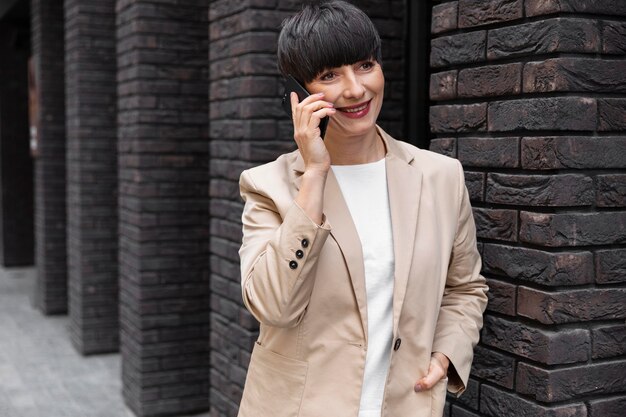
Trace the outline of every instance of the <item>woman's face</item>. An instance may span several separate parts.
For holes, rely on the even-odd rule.
[[[311,94],[320,93],[325,93],[323,100],[333,103],[337,111],[331,118],[328,129],[333,132],[333,136],[357,136],[366,134],[375,128],[376,121],[382,106],[384,91],[384,77],[381,66],[375,60],[365,60],[349,65],[345,65],[324,71],[311,82],[304,86]]]

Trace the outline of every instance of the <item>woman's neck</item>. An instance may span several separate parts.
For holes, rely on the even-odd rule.
[[[354,165],[375,162],[383,158],[386,153],[384,142],[378,133],[375,127],[362,136],[340,137],[331,134],[326,136],[325,144],[331,157],[331,165]]]

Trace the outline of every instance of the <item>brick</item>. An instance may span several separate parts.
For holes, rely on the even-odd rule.
[[[599,250],[595,252],[596,278],[596,282],[600,284],[622,283],[626,281],[626,249],[608,249],[606,250]]]
[[[456,158],[457,154],[457,140],[454,138],[438,138],[430,140],[429,150],[437,153]]]
[[[482,343],[488,346],[547,365],[565,364],[569,363],[584,362],[589,360],[591,348],[591,339],[588,330],[582,329],[563,329],[555,331],[533,326],[508,319],[486,315],[482,335]]]
[[[542,137],[522,138],[521,147],[521,164],[523,169],[560,169],[569,168],[574,169],[597,168],[626,168],[626,159],[622,157],[626,152],[626,137],[589,137],[566,136],[562,137]]]
[[[487,179],[486,201],[493,203],[515,205],[546,206],[552,207],[565,206],[587,206],[593,204],[595,198],[592,179],[588,176],[575,174],[553,175],[513,175],[490,173]]]
[[[246,7],[248,6],[247,2],[242,1],[240,2],[234,2],[226,0],[218,0],[210,3],[209,10],[209,21],[211,22],[217,19],[225,18],[226,17],[242,11]]]
[[[465,166],[480,167],[514,168],[519,166],[519,138],[511,137],[503,138],[458,138],[458,158]]]
[[[610,0],[595,0],[591,1],[585,0],[526,0],[525,5],[526,16],[537,16],[555,13],[579,13],[602,14],[617,15],[626,16],[626,6],[621,2],[617,2]]]
[[[483,103],[481,104],[457,105],[439,105],[430,107],[430,128],[432,133],[449,132],[461,132],[484,131],[486,130],[487,105]]]
[[[592,53],[600,51],[600,34],[595,22],[585,19],[563,18],[555,18],[490,30],[487,47],[487,56],[488,60],[558,52],[567,52]]]
[[[487,282],[489,287],[489,291],[487,294],[488,298],[487,311],[504,314],[510,316],[515,316],[516,312],[516,300],[517,286],[513,284],[491,278],[487,278]]]
[[[510,417],[587,417],[586,405],[582,403],[573,403],[557,406],[547,406],[538,404],[522,398],[512,393],[487,385],[481,385],[481,394],[480,409],[483,414],[490,417],[501,417],[505,416]]]
[[[596,129],[597,104],[595,99],[579,97],[556,97],[554,98],[540,98],[493,102],[489,104],[488,113],[488,131],[493,132],[551,130],[566,130],[591,131]]]
[[[104,309],[99,304],[118,305],[117,231],[117,178],[106,174],[117,170],[115,129],[107,130],[116,124],[116,114],[111,110],[116,98],[116,68],[115,45],[105,41],[115,37],[115,17],[114,4],[110,3],[98,9],[80,8],[76,1],[67,1],[66,6],[65,31],[78,34],[72,37],[66,37],[66,49],[77,53],[66,55],[66,93],[67,169],[70,174],[67,178],[68,206],[68,273],[70,316],[74,346],[83,354],[114,352],[118,350],[119,333],[117,308]],[[92,130],[84,130],[85,125],[106,132],[107,136],[100,137],[93,135]],[[85,73],[85,66],[98,67],[98,72]],[[87,24],[90,18],[97,18],[101,25],[96,26]],[[92,41],[89,45],[79,41],[88,36]],[[98,176],[98,181],[93,181],[91,177],[83,174],[88,171],[92,176]],[[146,102],[138,99],[137,106],[146,106]]]
[[[532,396],[539,401],[548,402],[554,402],[575,399],[591,394],[597,395],[614,393],[626,390],[626,360],[597,364],[585,365],[568,368],[548,370],[524,363],[519,363],[516,379],[516,388],[518,392]]]
[[[155,5],[144,0],[132,0],[133,6],[118,11],[117,36],[135,39],[142,47],[134,50],[132,42],[118,50],[117,68],[125,68],[130,79],[118,85],[119,112],[118,116],[120,235],[120,313],[124,396],[135,411],[143,415],[160,413],[183,414],[208,408],[209,300],[209,245],[205,241],[209,228],[207,206],[209,202],[207,123],[207,103],[206,22],[208,4],[200,1],[188,1],[185,6],[170,4]],[[143,367],[141,357],[148,356],[161,370],[157,373]],[[145,395],[144,389],[151,386],[160,391],[157,399]],[[176,66],[165,72],[153,65],[166,63]],[[242,45],[238,37],[234,43],[241,53]],[[160,33],[158,39],[147,31]]]
[[[515,370],[515,360],[511,357],[497,352],[482,346],[477,346],[474,350],[475,353],[471,371],[473,375],[509,389],[513,389]]]
[[[595,93],[606,92],[613,93],[626,92],[626,82],[623,75],[626,70],[626,62],[614,60],[606,60],[583,58],[554,58],[539,62],[530,62],[524,65],[523,87],[525,92],[530,93],[563,91],[574,92],[591,92]]]
[[[598,99],[598,131],[622,131],[626,130],[626,99]]]
[[[430,99],[434,101],[450,100],[456,98],[457,78],[457,70],[448,71],[431,74],[430,79]]]
[[[278,34],[274,32],[257,32],[251,33],[247,32],[235,36],[231,38],[221,39],[217,41],[211,42],[209,49],[209,55],[211,61],[217,60],[229,57],[237,56],[249,53],[266,53],[275,54]]]
[[[599,320],[622,319],[626,318],[626,288],[603,289],[564,290],[560,292],[547,292],[520,286],[518,290],[517,309],[518,315],[536,320],[545,324],[566,323]]]
[[[467,410],[453,404],[451,412],[451,417],[480,417],[480,415],[474,412]],[[464,395],[466,395],[465,392]]]
[[[610,174],[608,175],[598,175],[596,178],[596,203],[598,207],[626,207],[626,175],[622,174]]]
[[[465,172],[465,180],[466,186],[468,190],[469,196],[471,201],[483,201],[484,190],[485,186],[485,178],[486,174],[479,172]]]
[[[477,236],[481,238],[511,241],[517,241],[517,236],[518,225],[517,218],[517,211],[512,210],[490,209],[476,208],[473,210],[477,231]]]
[[[617,325],[605,326],[592,329],[592,338],[593,342],[592,349],[592,355],[593,359],[608,358],[622,356],[626,354],[626,325],[622,324]]]
[[[588,407],[589,413],[589,417],[598,417],[617,416],[621,415],[626,408],[626,395],[619,395],[621,396],[590,400]]]
[[[567,213],[556,214],[523,212],[520,215],[520,241],[551,247],[613,244],[626,242],[626,212]]]
[[[236,14],[216,20],[209,25],[209,35],[212,42],[246,32],[266,30],[275,30],[280,27],[282,21],[292,13],[286,12],[281,12],[272,10],[252,9],[248,8]]]
[[[615,54],[623,55],[626,51],[626,23],[622,22],[606,21],[602,21],[602,34],[603,44],[602,53]]]
[[[437,34],[448,31],[453,30],[457,28],[458,1],[454,1],[436,5],[432,8],[431,31],[432,34]]]
[[[552,253],[534,249],[485,243],[483,249],[483,270],[488,273],[547,286],[559,286],[582,285],[592,283],[594,276],[594,264],[591,252],[562,252]]]
[[[50,3],[40,0],[33,0],[31,7],[32,53],[39,95],[38,106],[40,122],[38,137],[46,139],[38,142],[37,157],[34,162],[34,173],[35,193],[34,197],[35,217],[35,263],[37,267],[37,281],[35,286],[34,305],[45,314],[64,314],[68,311],[67,290],[67,233],[66,180],[65,151],[66,129],[64,58],[64,25],[59,23],[64,21],[64,11],[63,4],[59,2]]]
[[[479,62],[485,60],[485,47],[487,39],[486,31],[472,32],[436,38],[431,41],[430,65],[435,68],[458,64],[465,64]]]
[[[485,2],[481,0],[459,0],[458,23],[460,28],[467,28],[489,24],[509,21],[519,19],[523,17],[523,0],[498,0]]]
[[[486,66],[461,70],[458,75],[458,95],[463,98],[476,97],[486,97],[508,95],[515,95],[521,93],[521,84],[522,64],[517,63],[511,64]]]

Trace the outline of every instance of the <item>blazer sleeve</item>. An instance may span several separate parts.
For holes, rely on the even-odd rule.
[[[480,275],[481,261],[476,242],[476,230],[467,189],[465,185],[463,171],[460,163],[458,163],[459,175],[459,194],[460,206],[456,233],[447,273],[447,278],[445,286],[434,339],[433,352],[441,352],[450,359],[448,391],[460,395],[466,388],[473,358],[473,350],[479,339],[479,334],[483,321],[483,313],[486,307],[488,289],[485,278]]]
[[[259,322],[273,327],[292,327],[298,324],[303,316],[309,301],[314,282],[315,267],[322,248],[331,230],[325,219],[322,226],[315,224],[294,201],[282,217],[273,199],[256,187],[250,171],[244,171],[240,178],[240,192],[245,203],[242,217],[243,229],[242,245],[239,251],[241,263],[241,283],[243,300],[246,307]]]

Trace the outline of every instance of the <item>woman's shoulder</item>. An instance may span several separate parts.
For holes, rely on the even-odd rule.
[[[441,171],[446,171],[458,174],[460,163],[457,159],[425,149],[418,148],[418,147],[406,142],[395,140],[398,145],[408,154],[413,158],[412,165],[420,168],[425,174],[430,173],[441,173]]]
[[[256,189],[265,189],[269,187],[274,187],[281,183],[290,183],[294,168],[296,166],[300,155],[298,150],[281,155],[273,161],[269,162],[246,169],[241,173],[240,180],[240,185],[250,185]]]

